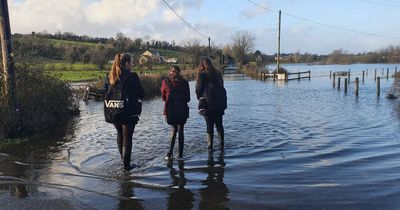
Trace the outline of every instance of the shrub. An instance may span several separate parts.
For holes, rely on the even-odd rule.
[[[41,67],[36,66],[20,65],[16,67],[16,94],[18,106],[18,110],[12,113],[3,95],[1,101],[4,103],[0,103],[1,108],[0,119],[0,135],[9,138],[13,138],[17,136],[23,136],[38,133],[58,125],[79,112],[77,101],[75,99],[72,91],[64,81],[45,75]]]
[[[161,94],[160,92],[162,80],[164,78],[162,75],[156,74],[147,74],[149,75],[141,74],[143,75],[139,75],[141,82],[142,85],[145,92],[145,97],[147,98],[151,98],[157,96],[158,96]]]

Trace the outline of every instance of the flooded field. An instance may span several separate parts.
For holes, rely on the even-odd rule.
[[[226,75],[225,84],[228,94],[228,109],[224,117],[225,133],[225,152],[221,154],[217,138],[216,150],[210,157],[207,152],[204,118],[197,114],[197,103],[194,92],[194,82],[190,83],[191,92],[190,117],[185,127],[185,140],[184,161],[168,164],[164,159],[168,146],[169,128],[162,116],[163,102],[158,98],[143,102],[143,113],[133,135],[132,162],[136,167],[129,172],[123,171],[115,140],[116,132],[113,126],[104,122],[101,102],[80,103],[81,114],[64,128],[54,131],[56,135],[20,146],[14,149],[0,152],[0,209],[20,209],[30,207],[41,209],[178,209],[312,209],[398,209],[400,205],[400,100],[391,100],[384,98],[393,83],[393,78],[381,79],[381,97],[376,97],[376,84],[374,80],[374,69],[377,68],[378,76],[386,77],[386,67],[393,73],[396,65],[329,65],[321,66],[291,65],[285,67],[293,72],[311,70],[311,80],[283,82],[264,82],[253,80],[242,75]],[[347,71],[349,68],[353,74],[347,94],[333,87],[328,71]],[[359,97],[354,95],[354,79],[357,75],[360,79]],[[368,69],[368,75],[361,83],[361,71]]]

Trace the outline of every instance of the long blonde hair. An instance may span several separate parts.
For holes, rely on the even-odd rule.
[[[120,76],[122,72],[122,69],[124,69],[126,64],[126,62],[131,62],[132,58],[132,57],[130,54],[126,53],[118,54],[120,53],[116,54],[113,62],[112,67],[109,73],[109,81],[111,85],[114,85],[119,79],[120,81]]]

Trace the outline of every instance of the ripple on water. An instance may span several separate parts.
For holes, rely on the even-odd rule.
[[[196,207],[208,202],[235,207],[243,207],[281,209],[338,209],[382,206],[391,209],[400,195],[398,184],[400,180],[400,147],[399,118],[393,104],[382,98],[377,100],[374,96],[374,83],[364,83],[358,99],[350,92],[346,95],[332,88],[329,78],[318,77],[310,81],[292,82],[282,84],[250,80],[232,81],[225,81],[228,94],[228,109],[224,115],[225,135],[225,153],[219,152],[219,141],[216,134],[214,140],[215,153],[208,155],[204,119],[196,113],[197,102],[191,90],[190,117],[185,127],[185,135],[184,166],[179,165],[177,161],[173,161],[172,165],[162,160],[168,149],[170,128],[165,122],[161,113],[164,105],[160,98],[144,102],[142,115],[133,135],[132,162],[135,167],[129,172],[123,171],[115,140],[116,136],[115,128],[103,120],[102,103],[92,102],[81,105],[82,112],[67,142],[54,148],[63,148],[62,156],[69,162],[65,163],[63,159],[52,159],[51,170],[43,170],[34,172],[57,183],[68,183],[75,187],[101,192],[111,196],[99,203],[93,202],[97,196],[77,190],[90,203],[97,208],[106,202],[108,207],[123,200],[118,197],[139,199],[145,203],[162,203],[161,208],[167,206],[171,195],[179,189],[179,183],[184,183],[185,189],[190,191]],[[0,153],[0,160],[4,159],[7,155]],[[208,192],[213,192],[213,198],[208,198]],[[190,82],[190,88],[194,91],[194,83]],[[127,190],[122,185],[130,185]],[[382,90],[387,88],[383,83]],[[177,147],[173,152],[177,155]]]

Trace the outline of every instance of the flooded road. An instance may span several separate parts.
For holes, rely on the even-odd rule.
[[[162,116],[163,102],[158,98],[143,102],[143,113],[133,135],[132,162],[136,167],[129,172],[123,171],[115,140],[116,132],[113,126],[104,122],[101,102],[80,103],[81,114],[64,128],[54,131],[57,135],[26,144],[10,150],[0,152],[0,209],[18,209],[35,206],[39,209],[51,209],[55,207],[65,209],[178,209],[285,209],[397,209],[400,205],[400,101],[385,99],[385,93],[390,89],[393,79],[381,80],[381,96],[377,98],[372,69],[394,67],[386,65],[358,65],[347,66],[286,66],[291,71],[311,70],[312,79],[285,83],[263,82],[250,79],[242,75],[226,75],[225,84],[228,94],[228,109],[224,117],[225,133],[225,153],[219,152],[218,138],[215,152],[209,157],[207,150],[204,119],[197,113],[197,101],[194,94],[194,82],[190,83],[191,92],[190,117],[185,127],[184,162],[173,161],[170,165],[164,159],[168,146],[169,128]],[[360,86],[359,96],[355,98],[353,77],[347,94],[332,88],[332,82],[329,78],[329,70],[348,70],[349,67],[355,74],[369,67],[369,74]]]

